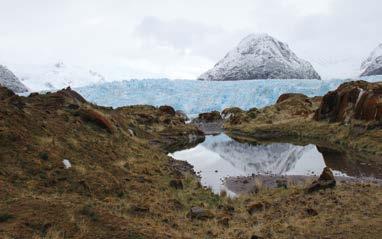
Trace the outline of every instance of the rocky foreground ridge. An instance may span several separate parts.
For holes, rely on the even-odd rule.
[[[114,109],[98,106],[87,102],[81,95],[69,89],[47,94],[32,94],[28,97],[20,97],[4,87],[0,88],[0,238],[191,238],[321,238],[378,238],[382,232],[380,219],[382,211],[381,187],[373,184],[352,184],[319,179],[314,183],[307,182],[315,190],[309,190],[291,185],[274,189],[267,189],[256,186],[255,194],[243,195],[235,199],[227,198],[224,193],[219,196],[202,187],[188,164],[169,158],[166,153],[175,148],[179,149],[197,144],[204,136],[196,127],[184,123],[185,117],[171,107],[133,106]],[[305,122],[319,106],[320,99],[310,99],[301,95],[284,96],[275,106],[264,109],[253,109],[247,112],[236,109],[236,113],[227,111],[226,128],[234,132],[233,127],[243,132],[253,126],[253,119],[268,125],[283,120],[286,114],[301,122]]]

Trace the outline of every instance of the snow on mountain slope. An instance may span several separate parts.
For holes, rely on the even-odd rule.
[[[65,88],[69,86],[74,87],[80,87],[92,84],[96,84],[105,82],[105,77],[95,71],[91,70],[81,67],[77,66],[67,65],[62,62],[58,62],[58,63],[50,65],[31,65],[27,66],[15,67],[15,72],[26,86],[32,91],[53,90]]]
[[[4,86],[13,91],[16,93],[20,93],[27,92],[28,90],[25,85],[23,85],[15,75],[9,70],[4,66],[0,65],[0,85],[3,86]]]
[[[262,79],[320,79],[320,77],[309,62],[299,58],[291,51],[288,45],[266,34],[251,34],[242,40],[236,48],[232,50],[210,70],[200,76],[198,80],[214,80],[218,81],[237,80]]]
[[[231,164],[232,166],[249,174],[264,174],[268,173],[280,175],[293,170],[298,160],[300,160],[304,154],[313,149],[315,149],[315,145],[301,146],[296,146],[291,144],[277,143],[266,145],[254,145],[242,143],[231,140],[226,141],[208,142],[202,143],[206,148],[220,155],[220,157]]]
[[[362,63],[361,68],[361,76],[381,75],[382,75],[382,44],[381,44],[375,48],[367,59]]]

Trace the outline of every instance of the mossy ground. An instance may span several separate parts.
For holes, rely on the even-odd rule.
[[[216,195],[201,186],[196,177],[191,172],[180,170],[166,154],[168,146],[181,140],[183,147],[189,135],[199,134],[194,127],[181,123],[176,116],[164,114],[154,107],[140,106],[114,110],[95,106],[63,94],[36,95],[27,98],[14,96],[0,101],[0,238],[203,238],[249,238],[254,235],[271,238],[381,238],[382,201],[381,188],[376,185],[364,185],[344,184],[332,189],[312,194],[305,194],[302,188],[260,190],[258,194],[244,196],[233,199]],[[194,205],[210,210],[215,215],[211,220],[192,220],[186,215]],[[264,203],[264,209],[252,214],[248,213],[248,207],[255,203]],[[170,180],[182,180],[183,189],[176,189],[170,186]],[[83,118],[80,109],[97,111]],[[62,159],[68,159],[73,167],[68,169],[64,168]],[[318,212],[315,216],[306,213],[309,208]]]

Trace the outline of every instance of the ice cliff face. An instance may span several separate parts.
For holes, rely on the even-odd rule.
[[[320,79],[320,77],[309,62],[299,58],[289,49],[288,45],[266,34],[256,35],[258,34],[252,34],[243,39],[236,48],[232,50],[210,70],[200,76],[198,80],[213,80],[218,81],[239,80],[262,79]]]
[[[361,76],[381,75],[382,75],[382,44],[381,44],[376,48],[375,48],[367,59],[362,63],[361,68]]]
[[[4,66],[0,65],[0,85],[8,88],[16,93],[20,93],[27,92],[28,90],[19,80],[13,73]]]

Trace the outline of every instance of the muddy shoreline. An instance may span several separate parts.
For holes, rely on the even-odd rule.
[[[260,190],[274,188],[284,188],[286,189],[290,187],[305,187],[318,178],[318,175],[307,176],[299,175],[287,175],[283,176],[269,175],[252,175],[250,176],[229,177],[224,180],[223,185],[230,191],[236,194],[251,194],[258,193]],[[359,178],[339,176],[335,176],[336,181],[340,183],[357,184],[372,184],[377,185],[382,187],[382,179],[368,178]]]

